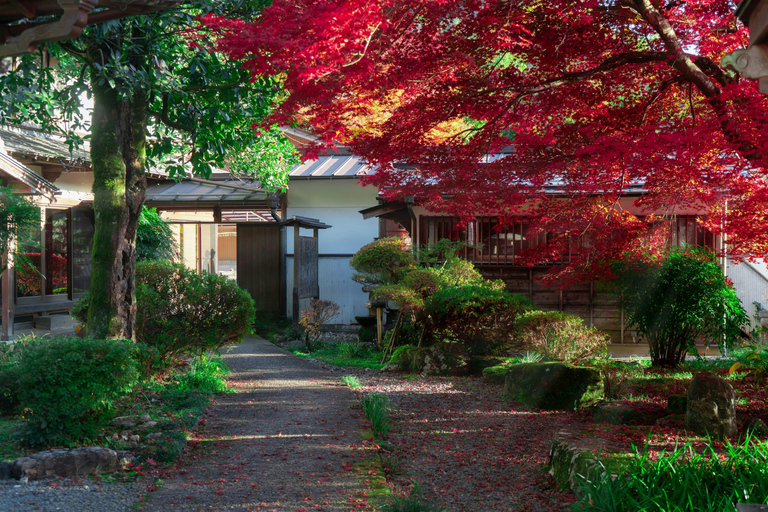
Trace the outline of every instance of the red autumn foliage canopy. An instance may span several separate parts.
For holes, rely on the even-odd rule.
[[[324,148],[341,142],[379,168],[364,180],[394,198],[412,194],[431,209],[470,218],[473,214],[501,216],[536,215],[535,229],[551,232],[550,244],[531,256],[542,259],[556,257],[576,234],[589,238],[574,263],[598,273],[606,269],[598,263],[639,246],[638,241],[652,232],[657,216],[708,210],[707,228],[728,235],[728,250],[734,255],[768,256],[768,154],[768,100],[757,92],[757,85],[720,66],[722,56],[747,45],[748,32],[733,16],[734,2],[727,0],[276,0],[255,23],[209,17],[205,22],[222,35],[214,44],[235,58],[246,58],[254,75],[282,75],[289,97],[267,122],[306,123],[319,135]],[[629,185],[640,185],[648,193],[625,200]]]

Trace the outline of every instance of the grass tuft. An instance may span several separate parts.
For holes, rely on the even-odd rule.
[[[705,450],[698,453],[687,443],[659,456],[657,460],[651,460],[647,442],[643,453],[637,452],[623,474],[613,475],[608,471],[595,478],[582,478],[582,499],[574,506],[573,511],[640,510],[648,512],[696,512],[700,511],[723,512],[734,512],[736,503],[768,504],[768,444],[758,442],[748,436],[745,440],[736,445],[726,442],[722,445],[710,442]]]
[[[378,438],[382,437],[386,437],[391,427],[390,414],[391,404],[387,397],[381,394],[376,393],[372,393],[365,396],[362,400],[362,408],[367,418],[371,421],[374,437]]]
[[[362,384],[357,376],[346,375],[341,377],[340,379],[344,384],[348,386],[352,389],[357,389],[362,387]]]

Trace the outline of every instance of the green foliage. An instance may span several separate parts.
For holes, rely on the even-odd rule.
[[[304,330],[306,349],[311,351],[322,334],[321,327],[340,314],[340,309],[338,305],[332,301],[326,300],[312,299],[309,307],[301,312],[299,323]]]
[[[14,193],[10,187],[0,187],[0,254],[4,254],[8,247],[8,243],[12,238],[19,239],[19,237],[39,227],[40,223],[40,209],[22,195]]]
[[[20,446],[20,442],[22,438],[23,428],[23,422],[13,419],[0,417],[0,462],[10,462],[24,455],[24,453]]]
[[[683,251],[672,250],[663,261],[618,261],[613,263],[612,270],[617,277],[616,284],[623,296],[623,304],[629,314],[628,321],[649,344],[651,358],[654,366],[677,367],[688,353],[696,353],[695,344],[697,340],[716,344],[722,348],[732,345],[739,335],[741,327],[748,322],[748,318],[735,292],[724,276],[712,253],[707,251],[690,249]]]
[[[137,261],[146,260],[172,260],[177,255],[178,249],[169,224],[160,217],[155,208],[148,208],[144,206],[141,212],[137,231],[136,248],[136,257]]]
[[[350,264],[357,273],[352,278],[359,282],[374,284],[383,284],[396,283],[404,276],[407,271],[415,266],[415,260],[407,249],[403,240],[399,238],[392,237],[377,240],[360,248],[350,261]]]
[[[367,344],[375,342],[375,338],[373,330],[369,328],[365,327],[360,327],[358,330],[358,342]]]
[[[505,342],[512,337],[516,318],[532,306],[527,298],[512,294],[495,286],[489,286],[485,284],[468,284],[448,287],[431,296],[428,303],[431,330],[444,332],[449,336],[456,338],[477,354],[487,353],[494,345]]]
[[[238,342],[250,332],[255,313],[252,298],[234,282],[221,275],[194,272],[183,265],[160,260],[137,262],[136,269],[137,322],[136,327],[137,339],[156,351],[160,360],[172,359],[180,356],[201,354]],[[84,323],[87,319],[90,297],[86,293],[71,309],[70,314],[77,320]],[[142,356],[153,356],[151,351],[142,351]]]
[[[374,436],[376,438],[386,437],[391,427],[390,413],[391,409],[391,404],[387,397],[378,393],[371,393],[364,396],[361,403],[364,413],[371,422]]]
[[[615,478],[602,468],[586,478],[582,478],[582,500],[574,506],[574,511],[639,510],[650,512],[662,512],[735,511],[737,502],[764,504],[768,503],[768,444],[757,442],[748,436],[741,444],[735,445],[725,441],[723,459],[711,443],[701,454],[694,451],[689,443],[678,447],[674,451],[660,455],[657,460],[650,460],[647,448],[641,453],[637,453],[629,462],[624,473]]]
[[[423,351],[424,350],[412,345],[403,345],[395,349],[390,359],[390,363],[396,366],[399,371],[410,372],[420,371],[424,363],[424,356]]]
[[[19,406],[22,416],[27,422],[26,440],[32,445],[63,444],[96,437],[104,421],[113,413],[116,400],[129,393],[138,380],[137,362],[135,358],[135,345],[127,340],[100,340],[62,337],[49,337],[33,342],[23,350],[18,361],[18,388]]]
[[[110,91],[122,102],[144,98],[153,114],[142,129],[151,141],[147,149],[150,166],[168,171],[173,176],[191,173],[208,176],[214,166],[249,175],[271,190],[286,187],[288,170],[298,162],[295,150],[276,126],[255,130],[248,128],[271,113],[273,105],[285,98],[278,79],[257,77],[255,81],[241,63],[205,48],[189,37],[197,28],[201,43],[209,36],[196,20],[208,13],[252,20],[266,2],[233,0],[216,1],[196,0],[146,16],[136,16],[88,26],[79,38],[65,42],[47,43],[46,48],[56,64],[55,68],[42,68],[37,53],[18,57],[15,69],[0,77],[0,113],[4,119],[15,123],[32,122],[44,131],[64,135],[73,147],[80,146],[90,121],[81,102],[84,97],[92,98],[92,84]]]
[[[610,336],[596,328],[584,325],[581,317],[557,311],[532,311],[522,314],[515,323],[516,340],[521,347],[543,354],[547,359],[577,363],[589,358],[600,357],[607,355],[607,346],[610,342]]]
[[[164,357],[206,353],[226,345],[237,343],[250,331],[255,312],[253,301],[250,296],[235,283],[223,276],[204,272],[199,274],[180,264],[158,261],[138,262],[136,268],[137,290],[137,338],[148,345],[156,347]]]

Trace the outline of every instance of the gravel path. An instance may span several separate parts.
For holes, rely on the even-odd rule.
[[[261,339],[249,339],[223,356],[232,371],[228,385],[238,392],[218,398],[209,412],[204,436],[198,440],[201,448],[185,459],[177,469],[164,476],[164,484],[150,494],[143,510],[148,511],[316,511],[349,511],[365,500],[354,465],[371,456],[371,452],[363,448],[359,431],[361,419],[354,394],[340,383],[338,374],[325,370],[315,362],[303,360]]]
[[[123,512],[132,510],[133,504],[137,502],[146,485],[141,481],[128,484],[103,484],[84,479],[78,481],[62,480],[51,482],[32,482],[25,484],[15,480],[0,480],[0,512],[26,512],[30,511],[51,512],[57,511],[68,512]]]

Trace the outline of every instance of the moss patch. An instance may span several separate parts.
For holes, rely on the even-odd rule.
[[[549,362],[511,365],[505,379],[505,393],[513,399],[530,407],[548,410],[573,410],[593,405],[603,398],[604,392],[604,384],[599,371],[593,368],[579,367],[563,363]]]
[[[498,365],[500,366],[493,366],[482,369],[482,373],[483,379],[487,382],[495,384],[504,384],[505,378],[508,371],[508,366]]]

